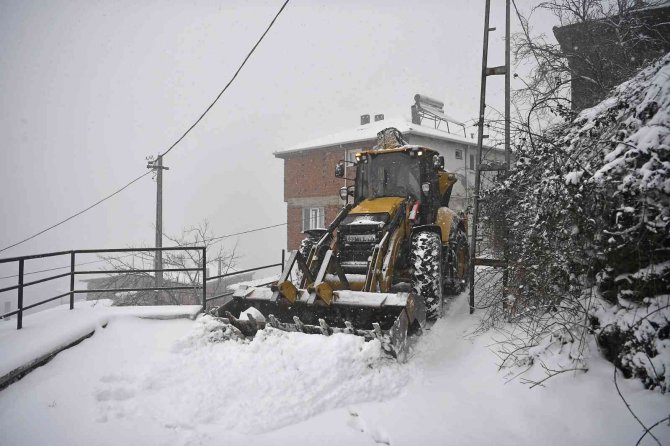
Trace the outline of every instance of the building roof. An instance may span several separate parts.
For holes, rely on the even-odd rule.
[[[417,135],[429,137],[436,139],[472,145],[476,145],[478,141],[439,129],[415,124],[405,119],[389,119],[374,122],[308,141],[274,152],[275,157],[282,158],[291,153],[301,151],[335,146],[366,141],[375,141],[379,131],[389,127],[395,127],[404,135]]]

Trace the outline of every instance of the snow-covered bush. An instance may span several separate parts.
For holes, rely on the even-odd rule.
[[[499,203],[495,217],[508,221],[510,266],[505,305],[487,314],[492,318],[505,317],[523,325],[530,345],[541,337],[567,331],[574,338],[583,340],[585,330],[599,330],[598,340],[609,345],[620,341],[627,346],[609,356],[630,375],[640,376],[648,387],[669,388],[665,377],[670,369],[670,354],[666,353],[670,318],[668,303],[670,292],[670,54],[615,89],[611,97],[541,136],[526,132],[517,153],[517,160],[509,177],[500,187],[491,191],[489,201]],[[616,310],[633,311],[641,316],[652,311],[658,314],[639,323],[609,325],[599,320],[599,299],[603,299]],[[657,365],[665,370],[651,372]],[[653,360],[658,355],[665,355],[663,360]],[[643,351],[646,359],[637,354]]]
[[[664,393],[670,391],[670,326],[668,306],[670,302],[670,295],[653,298],[647,298],[643,307],[633,304],[627,304],[623,301],[616,305],[612,305],[604,301],[597,302],[592,311],[594,323],[598,324],[598,343],[604,355],[623,371],[624,376],[640,378],[647,388],[657,388]]]

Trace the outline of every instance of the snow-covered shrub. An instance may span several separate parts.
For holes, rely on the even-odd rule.
[[[606,357],[622,370],[625,377],[637,377],[650,389],[658,388],[663,393],[670,391],[670,312],[668,308],[670,304],[670,294],[653,298],[646,298],[644,306],[622,302],[614,306],[604,301],[599,301],[591,312],[598,327],[597,339],[601,350]]]
[[[661,296],[670,294],[670,54],[615,89],[611,97],[541,136],[526,132],[517,153],[517,160],[509,177],[500,187],[491,191],[490,201],[501,203],[496,216],[508,222],[510,263],[507,295],[499,313],[490,312],[489,317],[499,317],[502,311],[508,319],[525,324],[527,339],[537,339],[549,333],[568,330],[582,340],[590,322],[596,322],[601,332],[599,339],[620,339],[626,346],[610,358],[630,375],[640,376],[649,387],[669,388],[663,383],[665,371],[651,372],[659,346],[667,348],[665,341],[670,327],[668,306],[656,308],[660,318],[647,319],[639,324],[609,326],[598,321],[598,313],[592,310],[600,297],[618,309],[622,301],[642,314]]]

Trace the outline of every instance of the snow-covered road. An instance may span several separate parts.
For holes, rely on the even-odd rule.
[[[77,346],[58,355],[53,361],[0,392],[0,445],[47,444],[54,445],[129,444],[204,445],[332,445],[417,444],[522,445],[527,444],[634,445],[642,431],[617,394],[612,381],[612,365],[598,357],[592,357],[588,374],[563,374],[532,390],[517,381],[507,382],[506,373],[497,371],[495,355],[486,347],[492,343],[492,333],[473,338],[463,336],[476,325],[463,296],[452,302],[447,317],[436,324],[418,343],[408,364],[400,365],[382,356],[377,343],[342,334],[328,337],[271,331],[258,336],[250,343],[212,343],[205,340],[210,321],[117,319]],[[670,398],[644,390],[639,383],[620,379],[620,387],[635,411],[648,425],[670,413]],[[670,442],[670,427],[660,426],[654,431],[659,439]]]

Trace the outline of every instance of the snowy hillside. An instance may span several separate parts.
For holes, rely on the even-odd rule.
[[[531,390],[517,380],[510,380],[518,370],[497,371],[496,357],[489,348],[498,336],[493,332],[474,338],[467,335],[478,325],[478,318],[469,315],[465,295],[452,301],[447,315],[419,340],[408,363],[401,365],[383,356],[376,341],[367,343],[352,335],[339,334],[328,337],[267,330],[248,343],[209,341],[207,335],[215,321],[206,316],[195,320],[154,321],[129,318],[116,319],[77,346],[58,355],[53,361],[0,392],[0,427],[3,445],[44,444],[56,445],[125,444],[211,445],[308,445],[441,444],[498,445],[634,444],[643,432],[618,395],[612,380],[613,366],[600,357],[593,358],[588,373],[567,373]],[[619,379],[620,389],[639,417],[649,425],[669,411],[668,397],[644,389],[639,381]],[[670,428],[661,425],[654,432],[658,438],[670,443]]]

